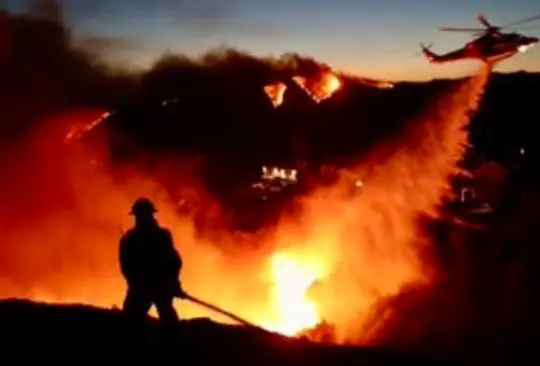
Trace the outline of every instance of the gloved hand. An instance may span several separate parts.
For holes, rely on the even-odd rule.
[[[181,299],[186,299],[188,298],[188,294],[180,287],[180,291],[179,291],[177,296]]]
[[[185,299],[189,296],[188,295],[183,289],[180,282],[179,283],[178,281],[177,286],[175,286],[175,290],[174,294],[176,298],[177,297],[181,299]]]

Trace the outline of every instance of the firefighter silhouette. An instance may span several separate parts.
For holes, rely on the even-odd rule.
[[[135,219],[134,227],[121,236],[120,243],[119,256],[121,271],[127,283],[127,291],[123,305],[123,312],[136,321],[144,321],[151,306],[155,305],[160,319],[164,326],[170,329],[175,327],[178,322],[178,316],[174,308],[173,303],[175,297],[185,298],[186,296],[180,285],[179,276],[182,265],[182,260],[174,245],[171,233],[168,229],[161,227],[154,216],[157,211],[153,203],[147,198],[139,198],[134,203],[130,213]]]

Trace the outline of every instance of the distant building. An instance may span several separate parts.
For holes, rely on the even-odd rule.
[[[493,204],[499,199],[503,186],[508,176],[508,171],[501,165],[495,162],[485,162],[472,172],[473,177],[472,180],[472,187],[470,187],[474,192],[475,200],[481,202]]]
[[[242,185],[239,189],[240,194],[244,196],[257,197],[263,200],[267,200],[272,196],[283,192],[298,184],[298,170],[293,168],[284,168],[276,166],[268,166],[264,165],[261,170],[261,174],[257,180],[247,185]]]
[[[461,204],[466,213],[471,214],[487,214],[493,212],[493,207],[500,198],[504,185],[508,176],[508,171],[501,165],[492,161],[488,162],[484,161],[477,168],[469,170],[463,170],[454,182],[455,193],[454,202]]]

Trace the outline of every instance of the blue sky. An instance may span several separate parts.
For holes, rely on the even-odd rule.
[[[469,72],[476,64],[467,62],[451,65],[430,65],[418,55],[419,42],[433,43],[433,50],[441,53],[464,44],[470,38],[467,33],[442,33],[435,30],[439,26],[479,27],[474,17],[481,11],[494,23],[506,23],[540,13],[540,3],[536,0],[301,0],[275,0],[271,1],[249,0],[92,0],[65,0],[64,15],[79,37],[91,35],[125,40],[122,47],[107,50],[107,58],[124,61],[140,66],[148,65],[166,49],[195,56],[210,48],[222,45],[234,46],[257,55],[277,55],[290,51],[313,57],[334,66],[363,76],[393,79],[425,79],[434,77],[457,76]],[[525,54],[521,54],[499,66],[499,70],[508,71],[520,69],[540,71],[540,45]],[[26,0],[3,0],[9,8],[20,10],[25,6]],[[540,21],[530,25],[538,28],[524,32],[533,36],[540,36]]]

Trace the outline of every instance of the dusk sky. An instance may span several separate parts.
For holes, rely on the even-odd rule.
[[[64,0],[64,16],[78,37],[111,37],[111,46],[103,49],[109,59],[127,61],[138,66],[147,66],[166,50],[196,56],[213,47],[228,45],[262,56],[271,55],[278,56],[285,52],[291,51],[326,62],[334,67],[364,76],[398,80],[423,79],[460,76],[472,70],[476,64],[468,62],[445,65],[431,65],[419,55],[419,43],[433,44],[433,51],[441,53],[463,45],[471,36],[467,33],[443,33],[436,30],[438,26],[479,27],[474,15],[482,11],[493,24],[504,24],[540,13],[540,2],[535,0],[287,0],[260,1],[256,0],[124,0]],[[520,54],[497,67],[501,71],[519,70],[540,71],[540,45],[525,54]],[[540,20],[526,25],[534,29],[519,31],[532,36],[540,37]],[[27,5],[25,0],[4,1],[11,10],[19,11]]]

